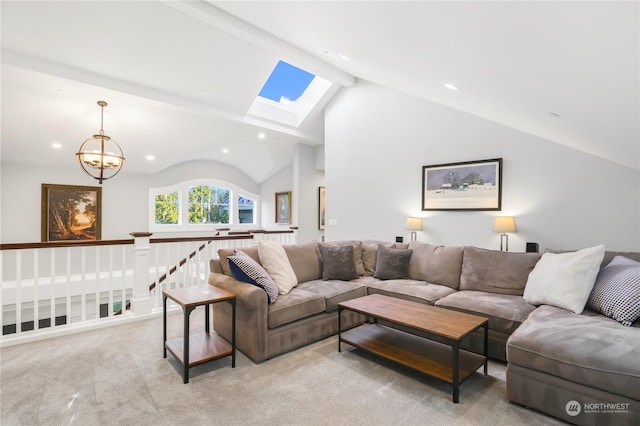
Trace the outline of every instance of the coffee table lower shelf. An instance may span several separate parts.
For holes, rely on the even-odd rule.
[[[232,355],[233,348],[230,344],[215,334],[204,332],[199,333],[190,334],[189,347],[189,360],[188,367],[194,366],[202,363]],[[175,358],[184,364],[184,342],[182,336],[166,341],[165,345]]]
[[[372,324],[341,333],[340,340],[353,346],[411,368],[454,385],[453,352],[454,350],[451,346],[430,340],[398,330],[376,324]],[[459,368],[458,385],[485,364],[485,356],[463,350],[459,350]]]

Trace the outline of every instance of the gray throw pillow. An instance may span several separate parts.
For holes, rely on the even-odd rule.
[[[384,280],[408,278],[410,262],[412,254],[412,250],[408,249],[398,249],[386,247],[381,244],[378,246],[378,250],[375,273],[373,277]]]
[[[323,280],[342,280],[347,281],[358,278],[354,258],[354,246],[350,244],[348,245],[340,245],[336,246],[330,245],[320,245],[319,247],[323,263],[323,271],[322,276]]]

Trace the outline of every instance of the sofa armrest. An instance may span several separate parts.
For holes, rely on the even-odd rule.
[[[268,306],[267,295],[265,291],[254,285],[237,280],[234,278],[220,273],[212,272],[209,276],[208,283],[215,286],[230,292],[236,295],[236,302],[249,310],[260,314],[266,318]]]

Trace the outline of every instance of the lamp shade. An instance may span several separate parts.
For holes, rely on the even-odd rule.
[[[408,217],[406,223],[406,228],[410,230],[422,230],[423,228],[422,218],[410,217]]]
[[[495,218],[494,223],[494,232],[505,233],[512,233],[516,231],[515,218],[511,216],[501,216]]]

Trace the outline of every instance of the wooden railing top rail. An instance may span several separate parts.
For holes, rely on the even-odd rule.
[[[125,245],[130,244],[134,244],[134,239],[117,239],[115,240],[101,240],[69,241],[38,242],[16,243],[4,243],[0,244],[0,250],[18,250],[25,249],[54,248],[67,247],[90,246]],[[189,237],[165,238],[151,238],[149,243],[162,243],[185,242],[225,240],[231,240],[252,239],[254,233],[274,234],[293,233],[293,230],[275,230],[271,231],[259,230],[250,230],[248,234],[244,233],[238,235]]]
[[[120,240],[100,240],[66,241],[40,242],[18,243],[6,243],[0,244],[0,250],[18,250],[22,249],[45,248],[73,247],[82,246],[95,246],[118,245],[134,244],[134,239],[122,239]]]

